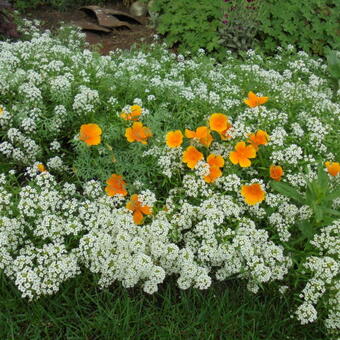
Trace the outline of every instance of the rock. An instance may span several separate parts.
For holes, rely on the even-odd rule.
[[[150,16],[156,15],[155,14],[152,9],[152,8],[154,5],[156,1],[157,0],[150,0],[147,6],[147,9]]]
[[[109,33],[112,32],[110,29],[103,27],[93,23],[82,20],[78,20],[80,21],[73,21],[73,25],[74,24],[79,27],[83,30],[88,30],[92,31]]]
[[[146,3],[143,3],[139,1],[135,1],[130,7],[130,10],[129,10],[131,14],[138,17],[139,16],[144,16],[146,15],[148,10],[147,5]]]

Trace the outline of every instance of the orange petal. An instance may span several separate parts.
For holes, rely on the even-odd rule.
[[[207,137],[209,133],[209,131],[207,127],[205,126],[201,126],[196,129],[196,136],[198,139],[202,139]]]
[[[196,137],[196,133],[195,132],[188,129],[185,129],[185,137],[190,138],[194,138]]]
[[[142,223],[143,219],[143,215],[142,212],[141,212],[138,210],[134,212],[133,215],[133,219],[135,223],[136,224],[138,225]]]
[[[222,156],[213,154],[210,154],[207,159],[207,163],[212,166],[223,167],[224,165],[224,160]]]
[[[255,158],[256,156],[256,149],[251,145],[247,145],[244,151],[244,153],[245,157],[250,158]]]
[[[141,206],[140,209],[141,210],[143,214],[147,215],[151,215],[152,213],[152,208],[147,206]]]
[[[259,105],[266,103],[269,99],[269,97],[258,97],[258,104],[261,104]]]
[[[240,166],[245,168],[246,167],[250,167],[251,165],[251,161],[247,158],[240,158],[239,161]]]
[[[237,163],[238,165],[239,160],[238,153],[235,151],[231,151],[229,155],[229,158],[232,163],[236,165]]]
[[[89,138],[85,140],[85,143],[88,145],[97,145],[101,143],[101,137],[99,136],[95,136],[90,138]]]
[[[241,188],[241,194],[244,198],[245,202],[250,205],[253,205],[262,202],[265,198],[266,193],[265,192],[262,188],[260,184],[256,183],[254,183],[250,185],[243,185]]]
[[[132,132],[132,128],[130,127],[131,128],[127,128],[125,134],[125,136],[129,142],[134,142],[134,140],[135,140]]]

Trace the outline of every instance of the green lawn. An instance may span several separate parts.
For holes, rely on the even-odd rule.
[[[241,281],[232,281],[216,284],[207,291],[190,290],[182,291],[175,287],[174,282],[168,282],[155,294],[150,297],[137,288],[128,290],[117,285],[103,291],[91,285],[91,278],[83,275],[64,285],[57,295],[42,298],[34,303],[21,298],[16,288],[6,279],[2,277],[0,290],[3,294],[0,300],[0,339],[149,339],[286,339],[309,340],[326,339],[321,323],[302,326],[290,317],[290,301],[273,296],[268,289],[255,295],[249,292]]]

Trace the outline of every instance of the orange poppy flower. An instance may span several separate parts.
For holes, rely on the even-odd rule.
[[[220,168],[216,166],[210,166],[210,170],[209,175],[205,176],[204,178],[205,182],[209,183],[213,183],[216,179],[222,176],[222,172]]]
[[[248,105],[249,107],[253,108],[257,106],[261,105],[265,103],[269,100],[269,97],[260,97],[256,96],[256,94],[251,91],[248,94],[248,98],[244,100],[244,103]]]
[[[280,166],[271,165],[270,168],[270,177],[276,181],[280,181],[282,176],[284,173],[282,167]]]
[[[188,167],[192,169],[194,168],[199,161],[203,159],[203,154],[194,147],[192,146],[190,146],[184,151],[182,161],[187,164]]]
[[[328,173],[333,176],[337,176],[339,174],[340,170],[340,166],[339,162],[330,162],[328,160],[325,164],[327,168]]]
[[[46,172],[47,171],[44,165],[45,164],[40,163],[38,165],[37,163],[37,168],[39,172]]]
[[[152,208],[147,206],[142,206],[140,201],[138,199],[138,195],[134,193],[131,197],[131,200],[127,203],[126,208],[132,211],[133,213],[133,219],[136,224],[141,224],[143,220],[144,215],[151,215],[152,213]]]
[[[166,144],[169,148],[173,148],[178,147],[182,144],[183,140],[183,135],[181,131],[179,130],[174,130],[176,131],[171,131],[167,133],[166,138]]]
[[[1,106],[0,108],[0,116],[2,116],[4,112],[4,110]]]
[[[125,187],[126,186],[126,182],[123,180],[121,175],[113,174],[112,174],[110,178],[106,181],[107,185],[105,189],[106,192],[108,196],[113,196],[119,194],[125,196],[127,195],[127,191]]]
[[[140,142],[143,144],[147,144],[147,139],[152,136],[152,132],[151,131],[148,127],[142,126],[144,125],[140,122],[134,122],[132,126],[132,127],[126,129],[125,135],[127,139],[130,143],[135,141]]]
[[[213,140],[213,138],[210,133],[209,129],[205,126],[201,126],[196,129],[196,131],[192,131],[188,129],[185,130],[185,136],[188,138],[192,139],[194,138],[198,139],[201,144],[207,147],[209,147],[211,143]]]
[[[138,105],[134,105],[130,107],[130,113],[128,113],[124,112],[120,114],[120,117],[126,120],[130,120],[137,121],[142,113],[143,109]]]
[[[209,119],[209,125],[211,130],[216,131],[220,133],[222,133],[229,129],[230,128],[230,124],[227,116],[221,113],[215,113],[211,115]]]
[[[265,199],[266,192],[262,189],[261,185],[257,183],[254,183],[250,185],[243,185],[241,188],[241,194],[244,198],[245,202],[249,205],[254,205],[261,202]]]
[[[227,132],[232,126],[232,125],[228,120],[227,124],[227,128],[224,131],[220,132],[218,132],[222,140],[227,140],[231,138],[231,137]]]
[[[85,142],[89,146],[93,145],[97,145],[101,143],[101,137],[102,131],[100,127],[96,124],[82,124],[80,130],[80,134],[79,139]]]
[[[269,140],[269,136],[266,131],[260,130],[259,130],[255,133],[253,133],[249,135],[249,139],[248,142],[252,144],[257,151],[259,146],[260,145],[265,145],[267,144]]]
[[[204,177],[204,179],[207,183],[211,183],[215,181],[218,178],[222,176],[222,171],[219,169],[224,166],[224,160],[220,155],[210,154],[207,159],[207,163],[209,164],[210,168],[210,170],[209,175]]]
[[[249,167],[251,164],[251,160],[250,162],[249,158],[255,158],[256,156],[256,149],[251,145],[247,145],[242,141],[237,143],[235,147],[235,151],[230,152],[229,157],[230,161],[234,164],[238,164],[242,167]]]
[[[222,156],[213,154],[210,154],[207,159],[207,163],[211,166],[223,167],[224,165],[224,160]]]

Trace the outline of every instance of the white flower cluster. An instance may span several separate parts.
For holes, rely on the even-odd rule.
[[[153,147],[143,153],[143,156],[150,156],[157,157],[158,161],[157,162],[161,170],[162,174],[170,178],[177,172],[184,168],[182,160],[183,149],[181,147],[173,148],[166,148],[168,147],[161,148],[157,147]]]
[[[98,182],[92,181],[84,184],[84,194],[89,198],[79,198],[75,186],[67,183],[61,188],[50,173],[44,172],[35,177],[35,181],[21,189],[17,206],[20,214],[15,218],[10,217],[11,212],[7,204],[2,205],[2,216],[0,226],[1,253],[0,260],[0,268],[4,268],[7,275],[13,279],[24,296],[31,298],[44,294],[50,294],[57,291],[61,283],[79,273],[81,264],[85,264],[90,270],[101,275],[99,285],[104,286],[110,285],[113,281],[118,280],[126,287],[131,287],[142,281],[145,292],[153,293],[166,276],[175,273],[179,274],[178,285],[184,289],[192,286],[203,289],[211,285],[210,266],[221,267],[218,273],[218,279],[234,274],[258,283],[281,279],[289,266],[289,259],[284,256],[281,248],[268,240],[268,234],[263,230],[258,230],[252,221],[241,219],[244,211],[230,196],[212,196],[205,198],[199,206],[182,203],[180,212],[174,207],[166,211],[161,211],[153,217],[151,222],[141,227],[134,224],[131,212],[121,206],[119,202],[105,195]],[[150,206],[154,204],[156,199],[153,192],[146,190],[140,194],[142,203]],[[181,249],[171,241],[173,233],[177,229],[185,243]],[[221,227],[230,217],[240,221],[238,228]],[[2,181],[3,203],[10,202],[10,195],[5,188],[6,183],[3,176]],[[71,236],[79,238],[79,246],[71,249],[67,246]],[[27,232],[34,234],[34,239],[27,242]],[[34,242],[40,240],[39,245]]]
[[[41,151],[40,147],[36,144],[34,140],[28,137],[16,128],[10,128],[7,133],[8,142],[4,141],[0,143],[0,152],[7,157],[11,158],[19,163],[24,164],[28,164],[35,161],[37,157]]]
[[[334,331],[340,330],[340,294],[338,277],[340,272],[339,258],[340,250],[340,243],[339,239],[340,231],[340,220],[336,220],[332,225],[323,228],[320,233],[315,235],[311,243],[319,252],[319,256],[308,256],[303,266],[310,272],[312,276],[307,282],[301,293],[300,297],[303,301],[296,311],[297,317],[300,321],[302,325],[316,320],[317,316],[316,305],[327,291],[327,298],[326,303],[328,306],[328,315],[325,321],[326,327]]]
[[[226,52],[226,63],[218,64],[201,52],[191,58],[169,53],[164,46],[155,45],[149,52],[132,51],[128,54],[116,52],[100,57],[81,47],[85,45],[81,34],[78,30],[68,31],[68,39],[54,38],[50,32],[39,33],[35,26],[25,21],[23,25],[30,28],[31,39],[14,43],[0,42],[0,97],[6,104],[0,102],[1,156],[14,166],[6,176],[0,174],[0,269],[16,283],[23,295],[32,298],[56,292],[64,281],[79,274],[82,267],[98,274],[100,286],[105,287],[119,280],[126,288],[141,284],[146,292],[154,293],[166,276],[175,274],[180,288],[208,288],[214,278],[238,277],[248,281],[248,288],[255,293],[263,283],[282,279],[291,269],[294,258],[291,243],[299,232],[296,226],[299,221],[308,221],[313,213],[309,205],[297,206],[292,200],[273,191],[270,185],[269,168],[271,164],[283,166],[282,180],[305,192],[307,182],[316,176],[316,161],[337,161],[336,139],[340,115],[340,104],[332,100],[323,62],[293,51],[291,47],[266,62],[253,51],[247,51],[248,58],[240,61]],[[143,108],[143,122],[153,130],[147,145],[129,144],[143,160],[157,180],[161,178],[167,184],[153,189],[142,173],[127,184],[137,189],[141,205],[156,207],[144,224],[137,226],[133,221],[133,213],[125,207],[128,198],[121,195],[110,197],[105,195],[102,170],[109,171],[116,165],[106,151],[110,147],[118,158],[119,148],[127,142],[119,133],[126,121],[115,124],[124,105],[132,102],[137,105],[148,103],[148,110]],[[314,321],[325,304],[327,310],[326,327],[335,330],[339,329],[339,221],[321,229],[308,246],[312,248],[303,267],[310,276],[301,294],[302,303],[295,314],[303,324]],[[206,161],[199,162],[194,169],[189,169],[182,159],[187,138],[180,147],[168,148],[163,141],[169,126],[174,129],[195,129],[206,122],[211,113],[225,110],[232,127],[226,131],[229,139],[221,141],[216,132],[212,132],[214,140],[209,148],[203,148],[198,138],[189,142],[204,152],[204,160],[211,153],[224,157],[223,175],[211,184],[203,179],[211,171]],[[228,161],[230,153],[241,140],[249,143],[249,135],[265,129],[269,136],[269,144],[260,146],[251,168],[242,168]],[[77,135],[80,125],[97,121],[103,130],[103,146],[79,149],[71,136]],[[246,204],[241,194],[241,185],[259,183],[267,195],[264,201],[251,207]],[[244,79],[252,79],[252,86],[257,95],[269,96],[269,104],[251,108],[245,106]],[[83,190],[72,183],[57,183],[57,179],[71,178],[70,168],[83,180]],[[95,155],[99,172],[84,178],[78,174],[90,173],[88,157]],[[12,190],[14,175],[19,177],[22,173],[29,176],[20,178],[20,184]],[[120,164],[124,176],[131,164]],[[340,180],[332,178],[331,185],[336,189]],[[339,199],[334,199],[332,205],[335,211],[339,206]]]
[[[98,91],[94,90],[91,89],[85,86],[81,85],[79,89],[81,91],[75,96],[72,108],[79,114],[84,114],[92,112],[94,110],[95,106],[99,101],[99,95]]]

